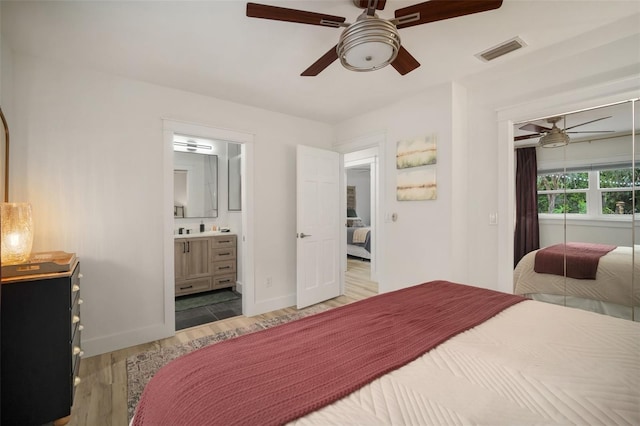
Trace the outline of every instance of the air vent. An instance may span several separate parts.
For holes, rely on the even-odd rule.
[[[526,44],[523,40],[518,37],[514,38],[489,49],[485,51],[475,55],[479,59],[486,62],[490,61],[526,46]]]

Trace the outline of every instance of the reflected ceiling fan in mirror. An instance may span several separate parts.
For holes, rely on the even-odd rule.
[[[528,123],[518,128],[527,131],[536,132],[530,135],[515,136],[514,141],[522,140],[540,137],[539,146],[550,148],[564,146],[570,143],[570,138],[568,133],[576,134],[581,133],[608,133],[613,132],[606,130],[570,131],[568,130],[606,119],[611,118],[611,116],[599,118],[562,129],[560,129],[556,124],[565,117],[558,116],[546,118],[546,122],[552,125],[550,128],[533,123]]]
[[[376,10],[383,10],[388,0],[352,0],[355,6],[364,10],[353,23],[346,23],[346,18],[332,15],[253,3],[247,3],[246,16],[250,17],[323,26],[334,28],[345,27],[336,46],[332,48],[302,73],[301,76],[316,76],[339,58],[345,68],[355,71],[373,71],[391,64],[401,75],[405,75],[421,65],[401,44],[398,29],[496,9],[502,5],[502,0],[432,0],[395,10],[395,19],[382,19],[376,14]]]

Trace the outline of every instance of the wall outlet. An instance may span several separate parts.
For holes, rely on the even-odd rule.
[[[266,289],[267,288],[271,288],[272,286],[272,278],[270,277],[268,277],[265,282]]]

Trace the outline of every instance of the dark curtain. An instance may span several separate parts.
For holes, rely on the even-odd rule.
[[[537,191],[537,166],[536,151],[535,147],[516,149],[516,218],[514,242],[514,267],[524,255],[539,248],[539,229],[538,214]]]

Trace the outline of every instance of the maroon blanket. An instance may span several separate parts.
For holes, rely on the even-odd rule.
[[[338,400],[375,379],[410,362],[451,337],[489,319],[504,309],[525,299],[518,296],[442,281],[428,283],[380,295],[269,329],[222,342],[180,357],[159,370],[146,387],[136,409],[133,425],[273,425],[286,423]]]
[[[564,275],[565,269],[565,255],[566,257],[566,276],[578,279],[595,279],[600,258],[616,248],[617,246],[587,243],[569,243],[565,244],[558,244],[541,249],[536,252],[534,267],[534,272],[560,275]]]

